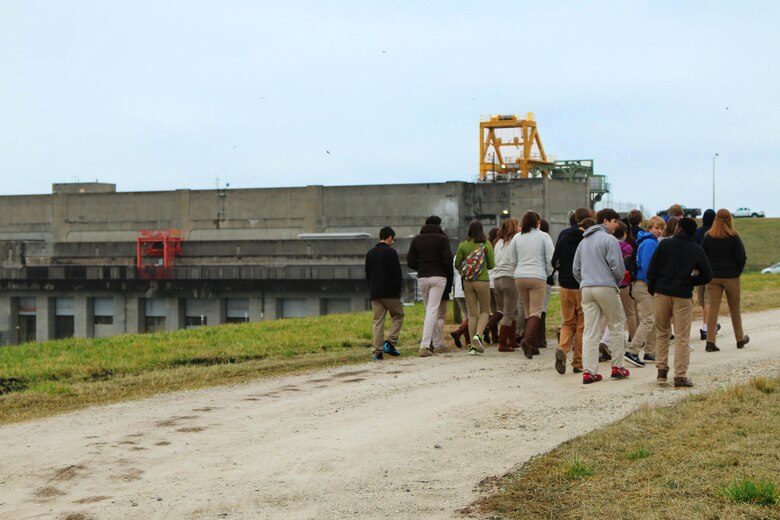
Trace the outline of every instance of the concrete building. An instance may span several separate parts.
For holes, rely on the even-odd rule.
[[[55,184],[50,195],[3,196],[0,204],[0,345],[67,337],[94,337],[239,322],[365,310],[368,306],[364,277],[364,258],[382,226],[390,225],[397,231],[397,249],[404,262],[409,243],[428,215],[440,215],[454,250],[471,220],[480,220],[489,228],[508,216],[520,216],[531,208],[550,221],[553,236],[566,225],[568,210],[589,204],[589,183],[538,178],[499,183],[452,182],[428,184],[205,190],[117,193],[113,184],[87,183]],[[136,268],[137,239],[141,230],[179,229],[182,237],[182,254],[164,279],[151,279]],[[405,271],[407,300],[414,299],[414,274]]]

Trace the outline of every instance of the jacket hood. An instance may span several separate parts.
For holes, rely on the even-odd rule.
[[[431,224],[424,224],[420,230],[420,234],[427,233],[436,233],[441,234],[446,236],[446,235],[441,227],[442,226]]]
[[[574,228],[563,236],[563,240],[567,243],[573,244],[577,244],[581,241],[583,237],[584,231],[578,228]]]
[[[585,230],[583,234],[583,238],[589,237],[590,236],[596,233],[601,232],[607,233],[607,229],[605,225],[603,224],[596,224]]]
[[[647,231],[641,230],[640,230],[637,237],[637,246],[642,242],[651,238],[656,239],[655,235]]]
[[[711,227],[714,221],[716,216],[716,212],[712,209],[707,209],[702,216],[702,220],[703,226],[707,227]]]

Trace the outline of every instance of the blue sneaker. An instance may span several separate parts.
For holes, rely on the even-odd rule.
[[[372,358],[373,361],[382,361],[383,359],[383,354],[381,353],[374,355]]]
[[[383,352],[388,354],[392,356],[400,356],[400,353],[393,344],[388,341],[387,340],[384,344]]]

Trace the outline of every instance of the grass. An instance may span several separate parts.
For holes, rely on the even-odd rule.
[[[506,519],[655,518],[769,519],[780,518],[779,496],[777,486],[780,469],[780,381],[761,378],[741,386],[734,386],[707,394],[694,395],[671,407],[641,409],[624,420],[565,443],[549,453],[537,457],[517,471],[504,477],[500,491],[481,502],[480,507],[487,517]]]
[[[747,270],[759,270],[780,261],[780,218],[739,218],[734,220],[734,226],[742,239],[747,253]]]

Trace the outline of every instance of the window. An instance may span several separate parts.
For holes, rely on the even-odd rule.
[[[113,298],[107,297],[93,298],[93,325],[113,325]]]
[[[249,321],[249,298],[229,298],[225,300],[226,314],[226,323],[243,323]]]

